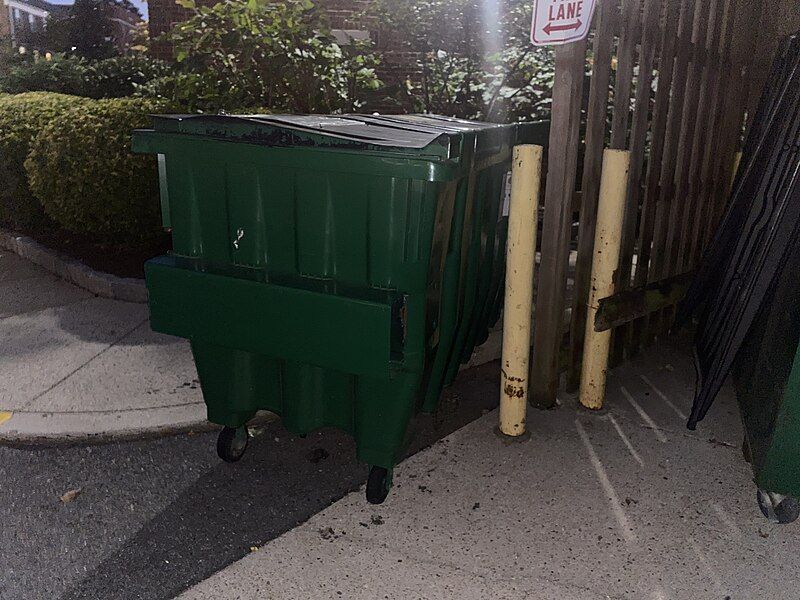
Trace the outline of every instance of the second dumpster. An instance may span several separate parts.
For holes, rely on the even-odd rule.
[[[391,485],[392,470],[406,449],[411,418],[419,410],[434,410],[450,366],[464,354],[477,313],[474,300],[465,301],[465,289],[475,287],[476,272],[492,278],[497,265],[489,266],[473,226],[476,214],[498,215],[516,127],[425,118],[388,121],[362,116],[179,116],[155,116],[153,129],[134,132],[134,150],[158,154],[163,224],[172,231],[173,252],[146,263],[152,329],[190,339],[210,421],[223,425],[216,448],[227,462],[241,459],[248,442],[247,422],[259,409],[278,413],[287,429],[299,435],[327,425],[340,428],[354,435],[358,458],[370,465],[366,499],[382,503]],[[495,239],[500,219],[481,221]]]

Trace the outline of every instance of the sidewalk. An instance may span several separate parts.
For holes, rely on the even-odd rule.
[[[27,443],[50,441],[82,441],[101,438],[122,438],[205,427],[205,410],[189,346],[185,341],[154,333],[149,329],[147,305],[99,298],[82,289],[72,285],[10,252],[0,251],[0,443]]]
[[[684,429],[695,374],[686,349],[662,344],[637,361],[612,372],[606,412],[591,415],[566,397],[558,410],[528,412],[531,441],[506,445],[494,435],[495,410],[399,465],[395,475],[396,484],[384,506],[369,506],[360,491],[349,495],[307,521],[184,593],[180,600],[349,598],[366,600],[524,598],[684,600],[795,597],[800,531],[797,525],[772,525],[762,517],[756,505],[752,475],[740,452],[742,432],[732,392],[727,388],[695,433]]]

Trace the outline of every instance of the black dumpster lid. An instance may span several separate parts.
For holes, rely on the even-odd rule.
[[[314,146],[318,147],[400,151],[451,158],[459,157],[464,134],[495,130],[499,140],[508,126],[423,115],[382,116],[352,114],[334,116],[312,115],[157,115],[153,117],[155,131],[207,136],[258,144],[280,146]]]

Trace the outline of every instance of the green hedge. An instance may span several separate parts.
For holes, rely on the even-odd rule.
[[[162,111],[163,105],[153,100],[130,98],[90,101],[53,117],[36,137],[25,165],[31,190],[40,201],[47,215],[65,230],[103,240],[125,243],[136,243],[156,235],[160,229],[157,166],[155,156],[135,155],[130,152],[131,132],[134,128],[150,126],[149,114]]]
[[[0,91],[15,94],[33,91],[53,92],[99,99],[106,98],[128,97],[134,94],[139,87],[153,80],[174,74],[174,68],[169,63],[141,55],[123,56],[100,60],[89,60],[77,57],[65,57],[57,54],[50,60],[43,59],[22,61],[0,70]]]
[[[88,100],[72,96],[42,92],[34,92],[16,95],[0,95],[0,220],[16,228],[27,229],[39,225],[43,218],[42,206],[30,191],[23,165],[35,137],[43,127],[73,107],[86,104]]]

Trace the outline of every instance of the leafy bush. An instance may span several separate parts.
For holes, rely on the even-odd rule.
[[[131,55],[90,62],[88,67],[86,95],[93,98],[117,98],[131,96],[141,86],[152,80],[169,75],[174,72],[174,67],[165,62],[142,55]]]
[[[179,0],[180,4],[194,13],[187,21],[177,24],[166,37],[173,45],[180,72],[145,86],[143,92],[170,100],[187,110],[205,109],[212,110],[234,106],[267,106],[276,111],[299,112],[333,112],[355,109],[362,105],[364,94],[380,85],[374,71],[377,61],[368,40],[340,46],[334,40],[322,13],[308,0],[270,3],[265,0],[224,0],[213,6],[197,6],[193,0]]]
[[[157,167],[155,157],[130,153],[131,132],[134,128],[149,126],[148,115],[164,107],[154,100],[126,98],[91,101],[55,116],[37,136],[25,165],[31,188],[49,216],[67,231],[93,236],[99,240],[134,243],[150,238],[159,232],[159,208]]]
[[[32,194],[29,188],[23,164],[29,152],[33,140],[42,128],[73,107],[86,103],[86,99],[65,95],[40,92],[33,92],[19,95],[0,95],[0,218],[16,228],[28,228],[39,224],[43,217],[41,204]]]
[[[173,69],[167,63],[141,55],[125,56],[93,61],[81,58],[56,55],[49,60],[42,57],[12,64],[0,78],[0,91],[11,93],[20,93],[32,91],[47,91],[93,98],[110,98],[130,96],[141,86],[154,79],[168,75]]]
[[[376,0],[374,13],[389,35],[380,36],[391,42],[393,50],[404,50],[418,55],[417,65],[418,71],[397,94],[402,105],[412,104],[413,110],[494,121],[511,121],[543,118],[549,114],[551,92],[554,75],[554,56],[551,48],[535,48],[529,40],[532,4],[529,0],[502,0],[488,5],[482,0]]]
[[[47,60],[42,57],[17,62],[0,74],[0,91],[15,94],[29,92],[51,92],[81,96],[85,96],[87,69],[86,63],[83,59],[57,56],[51,60]]]

